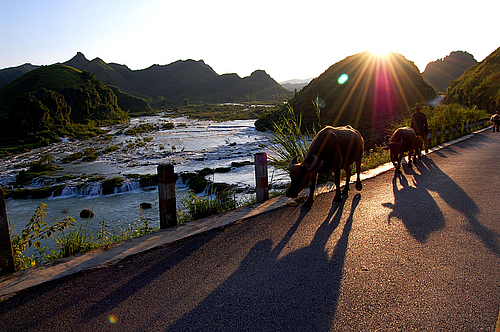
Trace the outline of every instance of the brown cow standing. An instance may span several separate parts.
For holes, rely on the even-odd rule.
[[[492,123],[493,127],[493,132],[495,132],[495,127],[496,129],[496,131],[499,132],[500,119],[500,115],[498,113],[491,116],[490,121]]]
[[[360,133],[355,129],[350,126],[340,127],[335,127],[327,126],[317,133],[310,146],[303,162],[298,163],[298,157],[293,158],[289,165],[291,181],[290,187],[286,190],[286,197],[296,198],[310,180],[310,189],[309,196],[304,206],[308,207],[312,206],[317,177],[318,173],[334,173],[334,181],[336,188],[335,201],[342,201],[341,194],[347,195],[349,190],[349,184],[351,173],[351,164],[356,163],[357,178],[356,183],[356,189],[361,191],[362,187],[360,178],[361,166],[361,162],[364,150],[364,141]],[[346,184],[341,193],[340,188],[340,174],[342,168],[346,173]]]
[[[411,165],[411,158],[413,154],[413,161],[416,162],[417,156],[420,161],[421,159],[421,151],[423,143],[423,140],[421,136],[417,136],[415,132],[412,128],[408,127],[403,127],[397,129],[393,134],[391,138],[391,143],[382,149],[390,150],[391,159],[397,171],[399,171],[401,164],[402,159],[404,156],[405,152],[408,152],[408,164]]]

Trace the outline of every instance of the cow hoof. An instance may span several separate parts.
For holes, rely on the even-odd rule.
[[[303,207],[310,208],[312,207],[313,201],[308,200],[304,202]]]
[[[342,195],[348,195],[349,191],[349,188],[348,187],[344,187],[344,189],[342,191]]]
[[[360,182],[358,183],[356,183],[356,189],[359,191],[363,190],[362,189],[362,183]]]
[[[336,195],[333,200],[336,201],[341,202],[342,201],[342,197],[340,195]]]

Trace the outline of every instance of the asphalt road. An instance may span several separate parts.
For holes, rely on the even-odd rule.
[[[341,202],[333,202],[333,192],[319,196],[311,209],[289,206],[238,223],[125,259],[114,266],[85,272],[29,289],[0,304],[0,331],[469,331],[495,331],[500,307],[500,220],[499,216],[500,174],[497,161],[500,155],[500,134],[488,131],[425,157],[412,168],[405,166],[402,173],[396,176],[393,169],[365,182],[362,192],[353,191]]]

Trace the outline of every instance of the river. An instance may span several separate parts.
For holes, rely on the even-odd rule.
[[[84,226],[96,236],[104,221],[109,228],[116,231],[134,226],[146,220],[151,227],[159,227],[158,191],[156,186],[140,187],[137,180],[128,177],[132,174],[142,175],[155,174],[158,165],[164,163],[172,163],[176,173],[197,171],[206,168],[230,167],[230,171],[206,176],[209,180],[234,185],[239,188],[238,200],[245,200],[255,187],[254,165],[247,165],[234,167],[235,163],[253,162],[255,152],[269,152],[264,148],[268,141],[265,133],[257,132],[254,127],[255,120],[238,120],[225,122],[203,121],[184,118],[170,118],[166,112],[159,115],[131,119],[130,124],[105,128],[109,134],[90,139],[71,141],[65,140],[55,144],[1,160],[0,173],[0,185],[7,187],[11,186],[18,172],[27,168],[29,163],[38,160],[43,154],[50,154],[61,168],[50,176],[37,179],[25,187],[33,188],[54,184],[64,176],[68,179],[62,182],[64,188],[60,195],[39,199],[6,199],[8,217],[12,222],[14,231],[19,234],[30,219],[40,203],[47,204],[47,223],[51,224],[68,216],[75,218],[78,226]],[[112,194],[104,196],[99,182],[83,182],[90,178],[110,178],[116,176],[122,177],[126,181]],[[101,154],[96,160],[89,162],[78,160],[67,163],[61,162],[76,151],[83,151],[90,147],[100,152],[111,146],[110,152]],[[156,130],[151,132],[133,135],[124,135],[125,131],[134,127],[151,124],[161,126],[168,123],[173,124],[173,128]],[[286,186],[288,180],[283,172],[269,168],[269,182],[278,187]],[[181,199],[187,192],[186,184],[180,179],[176,182],[178,201],[177,206],[182,205]],[[80,218],[79,214],[82,209],[92,209],[96,216],[89,220]],[[152,209],[140,209],[141,202],[148,202],[152,204]]]

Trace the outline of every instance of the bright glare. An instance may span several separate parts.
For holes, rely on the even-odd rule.
[[[371,47],[369,51],[372,55],[384,57],[389,55],[390,52],[391,54],[391,50],[387,48],[382,45],[379,46]]]
[[[348,75],[344,73],[344,74],[341,75],[338,79],[338,83],[340,84],[344,84],[348,79]]]

